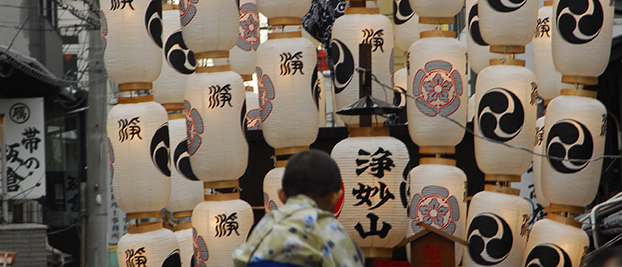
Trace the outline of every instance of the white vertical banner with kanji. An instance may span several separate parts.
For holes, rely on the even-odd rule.
[[[36,199],[46,194],[45,177],[46,173],[45,156],[44,100],[43,98],[15,98],[11,99],[0,99],[0,114],[5,114],[5,133],[8,199]]]

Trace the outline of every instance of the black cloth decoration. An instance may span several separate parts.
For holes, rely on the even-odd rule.
[[[334,21],[345,13],[346,5],[346,1],[336,0],[313,0],[309,11],[302,19],[302,25],[305,29],[308,32],[315,38],[322,43],[325,50],[328,61],[330,62],[331,56],[330,45],[332,28]]]

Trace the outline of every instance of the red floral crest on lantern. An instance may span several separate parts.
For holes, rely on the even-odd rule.
[[[275,99],[275,93],[274,86],[269,76],[263,73],[263,70],[257,66],[256,70],[258,79],[258,89],[259,99],[260,113],[261,121],[264,122],[269,116],[272,110],[273,105],[271,101]]]
[[[411,225],[412,229],[415,234],[423,230],[423,228],[415,224],[420,221],[434,226],[450,234],[454,233],[456,229],[456,223],[460,218],[460,208],[457,199],[453,196],[449,196],[449,190],[443,187],[437,186],[427,186],[422,189],[420,193],[416,193],[411,200],[410,207],[409,217],[411,220]]]
[[[191,266],[194,267],[206,267],[207,265],[206,263],[209,258],[209,255],[207,246],[202,236],[198,235],[198,234],[195,228],[194,227],[192,228],[193,234],[193,245],[194,251]]]
[[[184,100],[184,113],[186,120],[187,143],[188,151],[189,155],[194,155],[202,144],[202,139],[200,135],[204,133],[204,124],[202,118],[199,113],[195,108],[191,108],[191,104],[186,100]]]
[[[180,0],[179,3],[180,17],[182,26],[187,26],[192,20],[195,16],[197,12],[196,4],[200,1],[198,0]]]
[[[418,109],[427,116],[433,117],[439,114],[442,116],[448,116],[454,113],[461,105],[459,97],[463,95],[462,80],[460,72],[453,69],[452,65],[448,62],[440,60],[434,60],[425,64],[425,69],[419,69],[416,73],[413,82],[413,94],[415,98],[415,102]]]
[[[240,8],[239,33],[239,37],[237,42],[237,46],[246,51],[257,50],[260,41],[259,36],[259,18],[258,14],[257,7],[254,3],[244,3]]]

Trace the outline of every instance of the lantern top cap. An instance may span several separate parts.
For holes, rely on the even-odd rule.
[[[548,0],[544,1],[544,2],[543,6],[552,6],[553,4],[553,0]]]
[[[336,112],[342,115],[375,115],[388,114],[400,112],[403,109],[389,103],[383,101],[372,96],[366,96]]]
[[[371,7],[370,8],[362,7],[354,7],[350,6],[352,7],[347,8],[345,12],[346,15],[361,14],[366,14],[371,15],[380,14],[380,9]]]
[[[578,96],[592,98],[596,98],[597,94],[597,92],[596,91],[581,89],[561,89],[560,94],[560,95],[569,96]]]

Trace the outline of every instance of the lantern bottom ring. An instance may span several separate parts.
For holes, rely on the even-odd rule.
[[[183,223],[177,224],[173,227],[173,229],[175,232],[192,228],[192,221],[188,221]]]
[[[130,224],[128,227],[128,232],[131,234],[137,234],[155,231],[163,228],[161,220],[157,220],[159,221],[134,224]]]
[[[491,45],[490,48],[490,52],[504,54],[520,54],[525,53],[525,46],[517,45]]]
[[[550,213],[554,213],[558,214],[561,213],[566,213],[581,214],[585,211],[584,207],[560,204],[551,203],[548,208],[548,212]]]
[[[521,176],[519,175],[496,174],[485,174],[485,181],[504,182],[520,182],[521,180]]]
[[[428,24],[453,24],[454,22],[454,18],[452,17],[419,17],[419,23]]]
[[[447,154],[455,154],[455,147],[453,146],[420,146],[419,149],[419,153],[422,154],[438,155]]]
[[[133,219],[150,218],[160,218],[161,216],[161,211],[154,211],[152,212],[142,212],[128,213],[126,214],[126,218],[128,221]]]
[[[562,81],[563,83],[576,84],[590,85],[594,85],[598,84],[598,77],[581,76],[575,75],[562,75]]]
[[[597,94],[597,92],[595,91],[579,89],[561,89],[560,94],[560,95],[569,96],[578,96],[591,98],[595,99]]]
[[[191,217],[192,215],[192,210],[187,210],[189,211],[183,211],[173,212],[172,215],[174,219],[178,219],[182,218]]]
[[[582,223],[579,222],[574,219],[575,218],[562,216],[561,215],[553,213],[549,213],[546,218],[555,221],[571,226],[576,228],[580,228],[582,227]]]
[[[366,258],[391,258],[392,256],[392,249],[390,248],[383,248],[365,247],[361,247],[361,249]]]

